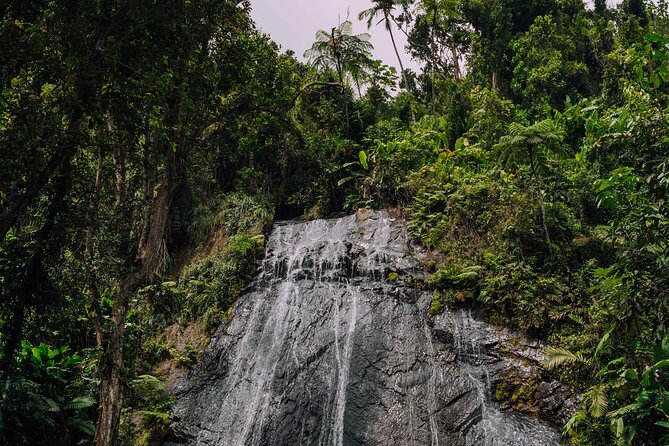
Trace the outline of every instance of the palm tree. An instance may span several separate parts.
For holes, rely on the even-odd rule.
[[[399,27],[393,13],[396,7],[400,6],[404,7],[410,4],[410,0],[372,0],[374,6],[359,13],[358,20],[367,20],[367,26],[369,30],[374,24],[375,19],[379,16],[381,16],[380,20],[375,24],[383,23],[390,36],[393,47],[399,63],[405,87],[408,91],[409,85],[405,70],[396,44],[392,30],[392,23],[394,23]],[[415,123],[415,117],[412,107],[411,112],[412,121]]]
[[[346,80],[349,74],[358,85],[362,74],[372,64],[371,53],[373,46],[369,41],[370,35],[366,33],[356,35],[352,34],[352,25],[351,21],[346,21],[328,31],[318,30],[316,34],[316,40],[309,49],[305,51],[304,56],[317,68],[323,70],[335,70],[338,76],[343,97],[347,129],[349,131],[349,121],[348,102],[346,98]]]

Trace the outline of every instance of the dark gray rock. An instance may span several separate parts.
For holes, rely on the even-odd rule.
[[[497,386],[501,383],[509,394],[514,393],[522,398],[501,402],[504,407],[510,407],[537,416],[543,420],[564,425],[577,409],[578,397],[574,390],[551,377],[541,366],[545,346],[538,342],[529,340],[504,328],[492,326],[474,317],[469,309],[451,310],[447,310],[434,318],[433,332],[438,339],[450,346],[460,362],[478,367],[485,371],[490,389],[490,393],[494,394]],[[527,388],[531,388],[532,392],[526,392]]]
[[[172,427],[174,442],[191,445],[439,445],[464,446],[493,445],[558,445],[557,430],[535,419],[500,410],[490,397],[489,373],[502,363],[490,346],[495,343],[482,336],[482,349],[465,338],[456,313],[437,319],[434,333],[425,310],[431,297],[403,285],[404,280],[387,280],[391,271],[408,278],[417,271],[418,262],[411,253],[404,228],[383,212],[369,212],[341,219],[277,224],[270,238],[262,272],[244,297],[235,306],[232,320],[221,326],[207,349],[203,362],[178,387]]]

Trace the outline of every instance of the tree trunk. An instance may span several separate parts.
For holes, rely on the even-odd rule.
[[[112,309],[112,327],[103,356],[100,389],[100,408],[97,428],[93,444],[97,446],[116,446],[118,442],[118,432],[122,403],[122,393],[121,380],[123,369],[124,324],[130,298],[147,280],[150,276],[163,266],[161,256],[172,206],[173,195],[185,177],[184,161],[182,157],[184,150],[174,153],[171,147],[166,147],[169,153],[166,169],[166,174],[146,209],[143,219],[144,224],[135,256],[128,248],[126,252],[126,272],[119,280]],[[117,161],[117,190],[120,213],[118,226],[125,228],[122,236],[129,240],[130,228],[124,226],[123,203],[127,199],[124,186],[125,180],[125,168],[122,156]],[[149,174],[146,178],[147,182],[152,183],[154,177]]]
[[[348,101],[346,95],[343,73],[343,68],[341,64],[341,58],[339,53],[335,47],[334,53],[336,64],[337,71],[341,86],[342,97],[344,106],[346,125],[346,135],[349,136],[350,132],[350,123],[348,105]],[[332,40],[336,42],[335,35],[335,28],[333,28],[331,35]]]
[[[88,286],[92,299],[92,307],[91,311],[96,343],[99,348],[103,348],[103,331],[101,319],[101,311],[99,306],[101,298],[97,284],[97,276],[95,273],[93,240],[95,231],[91,223],[93,219],[92,213],[99,207],[99,195],[102,172],[102,162],[103,158],[101,149],[98,149],[98,158],[93,192],[88,219],[89,222],[87,226],[85,235],[86,239],[84,257],[84,262],[87,266],[87,276]]]
[[[354,78],[356,85],[359,97],[360,100],[362,97],[360,82],[358,76],[355,76]]]
[[[99,446],[116,446],[118,442],[118,433],[122,404],[121,376],[123,369],[123,343],[125,316],[127,312],[127,304],[129,297],[132,293],[133,284],[126,278],[123,283],[118,286],[112,310],[112,329],[105,350],[101,366],[101,376],[99,402],[100,410],[93,444]]]
[[[433,118],[436,115],[435,75],[437,54],[436,47],[436,19],[437,15],[436,4],[433,12],[432,35],[432,49],[431,84],[431,104]]]
[[[498,70],[494,69],[491,74],[491,84],[492,90],[497,91],[499,90],[499,79]]]
[[[462,74],[459,57],[455,43],[451,43],[450,48],[454,66],[454,78],[457,83],[461,82],[462,78]]]

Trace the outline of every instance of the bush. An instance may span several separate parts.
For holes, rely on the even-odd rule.
[[[185,268],[180,279],[180,287],[184,295],[185,302],[183,311],[186,317],[192,319],[198,319],[206,315],[207,325],[211,329],[220,319],[211,320],[216,313],[215,308],[223,312],[236,301],[245,286],[250,282],[256,271],[258,260],[263,255],[264,236],[245,233],[230,238],[226,246],[217,254],[195,262]]]
[[[224,231],[229,236],[245,232],[252,232],[256,234],[261,234],[269,229],[274,218],[274,209],[270,200],[267,196],[261,194],[249,195],[243,192],[236,192],[225,195],[218,195],[194,209],[192,221],[189,232],[196,245],[200,245],[217,231]]]

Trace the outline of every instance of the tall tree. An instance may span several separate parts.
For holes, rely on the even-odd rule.
[[[372,65],[371,52],[373,46],[369,41],[370,35],[365,33],[356,35],[352,34],[352,25],[351,21],[346,21],[328,31],[318,30],[316,34],[316,40],[309,49],[305,51],[304,56],[316,67],[323,70],[332,70],[336,71],[341,88],[342,96],[346,119],[347,131],[351,130],[348,106],[348,100],[346,96],[347,78],[349,74],[357,83],[363,71]]]
[[[556,9],[558,3],[554,0],[462,0],[462,11],[466,20],[473,27],[472,44],[472,53],[469,58],[469,67],[472,74],[480,76],[480,81],[485,81],[494,88],[507,93],[511,78],[511,73],[508,62],[513,56],[511,44],[515,36],[528,30],[537,16],[546,14]]]
[[[411,3],[407,0],[374,0],[372,7],[359,13],[358,20],[366,20],[368,29],[372,27],[376,18],[380,16],[380,19],[377,24],[383,23],[384,27],[389,35],[399,64],[405,87],[409,91],[409,83],[403,63],[396,44],[392,28],[393,23],[399,27],[397,20],[393,14],[397,6],[406,7]],[[415,113],[411,107],[411,118],[415,124]]]
[[[431,103],[432,113],[437,112],[435,103],[436,97],[436,74],[437,70],[450,74],[456,82],[460,81],[463,75],[460,60],[466,38],[466,32],[461,25],[460,1],[455,0],[421,0],[418,4],[418,14],[415,21],[415,25],[411,30],[408,37],[408,43],[412,56],[425,61],[430,71],[431,83]]]
[[[546,239],[548,249],[552,256],[551,240],[547,222],[544,195],[542,188],[542,173],[548,152],[556,150],[564,139],[564,131],[554,119],[546,119],[528,126],[515,122],[511,123],[508,130],[508,135],[503,136],[493,148],[499,151],[500,160],[504,163],[521,162],[528,162],[534,183],[535,191],[540,202],[542,223]]]

